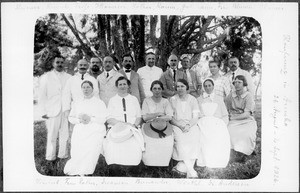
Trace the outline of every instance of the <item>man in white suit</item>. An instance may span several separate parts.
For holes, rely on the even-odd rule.
[[[143,86],[146,97],[150,97],[153,95],[150,89],[151,85],[154,80],[159,80],[161,76],[163,73],[162,69],[156,66],[155,65],[156,58],[154,53],[152,52],[147,52],[145,58],[146,65],[138,69],[137,72],[139,75],[142,81]]]
[[[39,98],[38,102],[41,109],[42,114],[42,118],[46,119],[47,135],[46,156],[46,160],[54,163],[57,157],[63,159],[68,157],[67,144],[68,139],[69,135],[68,128],[68,122],[67,118],[63,115],[62,108],[62,93],[67,81],[71,76],[64,71],[64,58],[61,56],[56,56],[53,61],[53,65],[54,69],[46,73],[42,76],[40,81]],[[56,151],[57,139],[59,135],[59,143],[58,154],[56,157]]]
[[[145,94],[141,79],[138,73],[132,70],[133,64],[133,58],[130,54],[126,54],[122,56],[122,64],[123,68],[122,68],[118,71],[125,77],[129,80],[130,80],[131,84],[129,89],[129,93],[137,98],[140,104],[142,105],[142,103],[145,98]]]
[[[103,64],[104,70],[97,78],[99,85],[100,91],[99,89],[100,95],[100,99],[103,100],[107,107],[109,101],[111,97],[115,96],[117,93],[117,87],[116,89],[115,84],[116,80],[123,75],[113,69],[115,62],[112,56],[106,56],[103,61]]]

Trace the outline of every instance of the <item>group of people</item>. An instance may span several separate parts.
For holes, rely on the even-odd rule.
[[[53,61],[53,69],[42,76],[40,81],[39,98],[39,103],[42,109],[44,119],[46,119],[47,135],[46,160],[53,163],[57,158],[64,159],[69,158],[64,168],[64,174],[69,175],[90,175],[94,173],[100,154],[104,156],[112,177],[120,175],[120,166],[127,167],[132,170],[142,162],[147,166],[154,167],[168,167],[172,158],[178,162],[171,171],[193,178],[199,177],[194,166],[217,168],[227,167],[232,148],[236,155],[236,161],[243,162],[246,156],[252,154],[255,148],[257,124],[253,116],[255,103],[253,98],[254,88],[250,73],[239,68],[239,60],[235,57],[228,59],[230,71],[222,77],[220,73],[220,62],[210,60],[209,65],[211,76],[202,81],[195,71],[190,70],[190,60],[187,56],[181,59],[182,68],[178,69],[179,60],[177,56],[172,54],[168,59],[169,67],[164,73],[160,67],[155,66],[156,56],[151,52],[145,55],[146,66],[138,68],[137,72],[133,71],[134,60],[130,54],[122,55],[122,64],[116,65],[115,59],[111,56],[106,56],[103,60],[103,66],[99,58],[91,58],[90,65],[86,59],[79,60],[77,64],[77,72],[72,76],[64,72],[64,57],[56,56]],[[57,138],[59,138],[58,154],[56,151]],[[67,149],[69,140],[71,144],[70,154]]]

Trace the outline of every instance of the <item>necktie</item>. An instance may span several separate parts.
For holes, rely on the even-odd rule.
[[[173,73],[173,77],[175,83],[176,81],[176,70],[174,68]]]
[[[106,78],[110,77],[109,76],[109,73],[107,71],[107,75]]]
[[[232,82],[234,79],[235,73],[233,71],[232,76]]]
[[[124,113],[124,121],[127,122],[126,108],[126,105],[125,98],[122,98],[123,109]]]
[[[81,79],[84,80],[84,75],[83,73]]]

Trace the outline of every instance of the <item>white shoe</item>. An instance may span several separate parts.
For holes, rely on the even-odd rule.
[[[195,170],[191,170],[193,171],[187,172],[187,178],[198,178],[198,174]]]

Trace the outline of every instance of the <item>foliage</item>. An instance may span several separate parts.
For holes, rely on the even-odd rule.
[[[44,49],[52,51],[51,47],[57,47],[62,52],[66,47],[71,50],[71,56],[68,60],[74,60],[84,57],[88,59],[94,56],[101,58],[108,54],[114,54],[120,59],[123,54],[130,53],[134,56],[136,64],[135,69],[144,65],[144,52],[149,48],[153,48],[158,57],[158,65],[164,69],[167,67],[167,57],[172,53],[179,55],[188,54],[193,58],[193,64],[198,63],[202,52],[210,51],[213,57],[217,57],[222,60],[226,60],[231,55],[237,55],[241,60],[241,67],[247,70],[253,70],[258,73],[253,61],[253,54],[261,52],[261,29],[259,24],[255,19],[248,17],[237,17],[229,16],[225,17],[207,16],[182,16],[174,15],[168,16],[164,15],[160,16],[154,15],[96,15],[92,14],[88,15],[84,14],[78,15],[66,14],[50,14],[37,20],[35,30],[35,59],[40,61],[37,66],[47,66],[41,70],[48,70],[47,59],[41,59],[40,59]]]
[[[255,151],[255,155],[248,156],[245,163],[238,163],[233,161],[234,155],[231,155],[231,159],[229,163],[226,168],[218,169],[213,169],[205,167],[197,167],[195,168],[198,173],[199,179],[248,179],[253,178],[259,174],[261,166],[261,99],[256,101],[256,107],[255,118],[257,122],[258,129],[257,133],[257,137]],[[46,130],[44,122],[39,121],[34,123],[34,154],[35,158],[36,168],[38,172],[44,175],[63,176],[63,168],[67,161],[66,159],[60,160],[54,165],[49,166],[45,160],[46,134]],[[185,178],[185,176],[180,176],[171,172],[172,167],[176,164],[172,160],[168,168],[158,168],[146,167],[145,165],[141,164],[138,166],[135,177],[141,177],[164,178]],[[108,176],[108,168],[103,156],[101,155],[99,159],[93,176]],[[126,168],[123,168],[124,175],[128,177],[132,175],[128,172]]]

